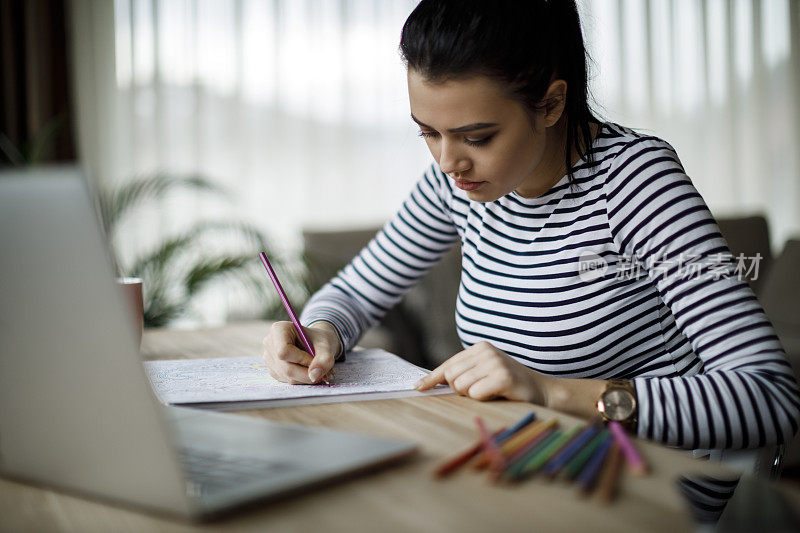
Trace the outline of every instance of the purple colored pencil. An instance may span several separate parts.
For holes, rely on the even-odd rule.
[[[638,475],[642,475],[646,474],[648,469],[646,464],[627,435],[623,427],[616,421],[609,422],[609,428],[634,473]]]
[[[315,353],[311,343],[307,337],[300,323],[278,278],[264,252],[260,252],[259,256],[290,318],[296,330],[308,353],[315,357]]]

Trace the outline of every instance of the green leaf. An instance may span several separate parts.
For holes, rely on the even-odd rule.
[[[188,274],[184,277],[184,284],[189,295],[191,296],[195,294],[211,281],[217,278],[225,276],[229,277],[243,274],[242,270],[248,263],[252,263],[255,259],[253,255],[226,256],[202,259],[190,269]]]
[[[143,272],[149,269],[161,271],[174,259],[184,253],[188,253],[193,247],[200,248],[203,238],[213,233],[221,233],[225,238],[226,242],[231,242],[240,237],[244,242],[245,251],[242,255],[249,254],[255,259],[259,251],[265,251],[272,256],[277,256],[272,251],[267,239],[259,230],[250,224],[239,222],[200,222],[188,231],[182,234],[168,239],[159,245],[157,249],[143,257],[139,258],[131,267],[124,269],[131,276],[141,276]],[[278,258],[278,264],[282,264]]]
[[[135,258],[129,267],[120,269],[128,275],[140,277],[144,280],[145,322],[146,327],[165,326],[188,311],[194,297],[212,283],[217,281],[235,283],[243,287],[247,294],[264,303],[263,313],[267,316],[285,316],[282,306],[258,258],[259,251],[266,252],[275,269],[279,271],[283,285],[295,305],[301,305],[307,297],[308,291],[303,268],[284,259],[271,244],[266,235],[253,225],[244,221],[200,221],[182,233],[165,238],[153,249]],[[158,174],[149,178],[139,178],[117,189],[102,192],[98,201],[109,236],[125,214],[138,207],[161,198],[172,189],[186,188],[217,193],[225,192],[200,176],[170,176]]]
[[[280,300],[278,299],[272,301],[266,305],[260,317],[265,320],[270,320],[274,321],[279,320],[288,320],[288,315]]]
[[[229,196],[226,190],[215,184],[204,177],[199,175],[175,176],[167,174],[158,174],[148,177],[139,177],[113,190],[105,191],[100,194],[99,202],[103,221],[108,233],[112,233],[120,221],[130,210],[147,202],[164,198],[167,193],[177,189],[185,188],[191,190],[211,193],[223,196]]]
[[[200,232],[193,230],[188,233],[171,238],[162,243],[156,250],[145,256],[139,259],[126,271],[128,275],[142,277],[147,272],[151,273],[164,271],[172,259],[178,255],[187,251],[199,238]]]
[[[41,128],[37,132],[30,141],[29,147],[27,151],[27,158],[28,164],[34,165],[43,161],[52,149],[54,141],[65,125],[67,114],[63,112],[50,120]]]
[[[244,222],[218,221],[204,221],[196,224],[193,229],[200,233],[206,234],[217,233],[224,235],[228,242],[240,238],[245,241],[245,246],[270,253],[272,247],[267,237],[257,228],[251,224]]]
[[[4,133],[0,131],[0,150],[3,154],[13,166],[25,166],[27,162],[24,155]]]
[[[164,327],[172,320],[181,315],[185,310],[185,306],[179,303],[170,303],[158,298],[154,298],[149,300],[144,310],[143,319],[144,327]]]
[[[0,151],[8,160],[14,166],[27,166],[41,163],[46,157],[52,149],[55,140],[57,136],[62,130],[66,122],[67,113],[63,112],[47,121],[22,147],[17,147],[4,132],[0,132]]]

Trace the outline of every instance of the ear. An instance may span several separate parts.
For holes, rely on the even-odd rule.
[[[552,127],[561,117],[564,111],[566,100],[567,84],[565,80],[557,79],[551,83],[543,99],[545,113],[544,118],[546,127]]]

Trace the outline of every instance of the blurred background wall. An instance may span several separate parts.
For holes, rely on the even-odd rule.
[[[72,124],[69,61],[70,55],[65,15],[65,3],[61,0],[32,0],[25,2],[14,0],[0,0],[0,166],[13,165],[25,165],[41,161],[58,162],[75,161],[75,150]]]

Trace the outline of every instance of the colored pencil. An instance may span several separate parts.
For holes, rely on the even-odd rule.
[[[629,465],[634,473],[641,476],[646,474],[648,470],[647,464],[644,461],[627,435],[623,427],[617,421],[611,421],[608,425],[611,432],[622,451]]]
[[[582,494],[589,494],[594,486],[610,449],[614,442],[613,438],[609,435],[602,443],[588,461],[576,479]]]
[[[528,453],[532,453],[536,450],[540,450],[542,446],[546,446],[549,441],[555,436],[556,437],[561,433],[557,430],[547,430],[532,439],[529,443],[525,445],[514,454],[506,459],[506,469],[500,472],[495,471],[490,474],[490,479],[494,482],[499,481],[501,477],[507,477],[508,472],[512,469],[513,465]]]
[[[509,455],[508,449],[510,445],[515,447],[522,443],[529,441],[532,437],[541,433],[546,426],[544,421],[534,420],[515,434],[510,436],[501,443],[500,448],[501,452],[505,455]],[[474,470],[481,470],[489,464],[489,460],[485,452],[481,452],[476,458],[473,464]]]
[[[501,435],[496,438],[497,442],[499,443],[504,441],[511,437],[515,433],[519,431],[526,426],[533,422],[536,418],[535,412],[530,412],[524,416],[517,422],[509,428],[503,431]]]
[[[554,427],[558,423],[557,419],[550,419],[548,420],[535,422],[512,437],[502,444],[501,449],[501,453],[505,456],[510,456],[526,443],[543,432]],[[488,463],[485,457],[479,457],[479,461],[475,464],[475,469],[479,470],[485,467]]]
[[[585,427],[581,433],[544,465],[544,473],[549,477],[554,477],[572,458],[576,454],[590,441],[599,430],[598,426],[592,424]]]
[[[501,470],[504,468],[505,462],[504,458],[497,444],[488,431],[483,421],[480,417],[476,417],[475,421],[481,436],[483,442],[485,455],[489,458],[491,468],[494,470]]]
[[[518,449],[532,438],[544,431],[551,428],[557,424],[557,420],[555,419],[536,421],[522,430],[503,443],[501,449],[504,454],[509,455]]]
[[[574,439],[581,429],[579,426],[575,426],[566,432],[560,435],[558,439],[548,444],[546,448],[538,450],[534,453],[528,454],[518,464],[507,470],[510,478],[515,479],[534,473],[540,469],[547,461],[561,450]]]
[[[508,456],[507,461],[508,467],[510,468],[533,449],[553,434],[554,430],[549,429],[535,436],[526,443],[521,446],[511,454]]]
[[[610,503],[615,497],[623,459],[623,455],[619,444],[615,441],[610,450],[598,484],[597,495],[601,502],[606,503]]]
[[[287,295],[282,286],[277,275],[267,257],[263,251],[258,254],[267,273],[272,282],[287,313],[297,333],[307,352],[313,357],[315,357],[315,352],[312,344],[308,338],[289,300]],[[323,377],[322,381],[328,385],[331,385],[328,379],[330,372]]]
[[[533,458],[545,453],[561,440],[563,441],[564,433],[558,430],[555,430],[548,433],[547,437],[540,442],[526,453],[521,456],[515,463],[507,468],[503,477],[511,481],[516,481],[522,478],[522,471],[525,465]]]
[[[595,452],[603,442],[611,437],[605,428],[595,435],[595,437],[582,449],[574,456],[564,468],[563,472],[568,479],[572,480],[578,475]]]
[[[259,252],[259,256],[278,294],[280,299],[296,330],[305,348],[310,355],[315,356],[313,346],[307,337],[291,304],[286,293],[283,288],[276,274],[264,252]]]
[[[447,476],[466,463],[474,456],[483,450],[483,441],[479,440],[476,444],[459,454],[444,462],[435,470],[434,475],[441,478]],[[504,428],[497,431],[491,436],[497,440],[508,429]]]

